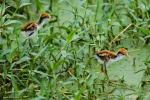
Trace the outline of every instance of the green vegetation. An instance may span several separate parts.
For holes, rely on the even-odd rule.
[[[149,52],[150,32],[148,28],[149,22],[150,5],[150,0],[0,0],[0,100],[9,100],[7,99],[16,100],[65,100],[69,99],[76,100],[146,100],[150,99],[150,54]],[[110,80],[109,84],[106,80],[103,73],[100,71],[101,65],[94,56],[92,50],[94,47],[96,51],[106,49],[115,51],[122,47],[127,48],[131,57],[128,59],[123,59],[111,65],[107,68]],[[30,40],[31,46],[29,45],[29,41],[19,32],[28,21],[37,21],[41,12],[46,12],[50,14],[54,20],[46,23],[38,32],[39,33]],[[111,47],[110,42],[121,32],[122,32],[117,39],[113,42]]]

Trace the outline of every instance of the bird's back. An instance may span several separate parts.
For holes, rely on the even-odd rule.
[[[23,31],[31,31],[35,29],[37,29],[38,23],[36,22],[30,22],[26,24],[22,30]]]
[[[117,55],[115,53],[107,50],[104,50],[100,51],[97,53],[99,57],[103,60],[109,61],[108,60],[115,57]]]

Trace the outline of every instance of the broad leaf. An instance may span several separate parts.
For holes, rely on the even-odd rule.
[[[24,2],[20,4],[19,8],[20,8],[24,6],[30,5],[32,3],[26,3]]]
[[[8,25],[16,23],[22,23],[20,21],[16,20],[9,20],[4,24],[7,25]]]
[[[144,33],[148,35],[150,35],[150,31],[147,29],[140,27],[136,27]]]
[[[60,66],[65,60],[66,59],[64,59],[59,61],[53,66],[53,70]]]
[[[63,26],[57,26],[57,28],[62,29],[67,31],[68,34],[70,31],[67,27]]]
[[[74,30],[70,33],[66,39],[66,42],[69,43],[71,42],[74,35],[77,30],[76,28],[75,30]]]

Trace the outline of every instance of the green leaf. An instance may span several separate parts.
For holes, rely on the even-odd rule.
[[[35,1],[37,5],[40,10],[41,12],[43,8],[41,2],[40,4],[39,0],[35,0]]]
[[[100,5],[99,0],[98,0],[96,8],[95,19],[96,21],[97,13],[98,15]]]
[[[11,82],[13,86],[14,88],[15,86],[15,77],[14,79],[13,75],[11,75]]]
[[[40,95],[43,96],[44,96],[45,92],[45,81],[43,79],[42,82],[40,84]]]
[[[3,15],[6,9],[5,8],[5,2],[3,2],[1,8],[1,13],[0,11],[1,15]]]
[[[96,24],[101,24],[103,22],[107,22],[108,20],[108,16],[106,14],[104,17],[99,20],[98,21]]]
[[[141,0],[144,5],[146,6],[146,2],[143,0]]]
[[[77,69],[77,74],[80,75],[78,76],[83,75],[83,68],[85,68],[84,64],[83,63],[79,63],[79,65]]]
[[[51,75],[44,73],[41,71],[34,70],[33,72],[37,74],[40,74],[40,77],[47,77]]]
[[[5,7],[5,1],[4,1],[1,6],[0,8],[1,10],[0,11],[0,15],[4,15],[5,12],[7,8],[11,7],[9,6]]]
[[[78,22],[79,24],[80,20],[81,19],[76,19],[72,24],[72,29],[74,29]]]
[[[82,7],[80,8],[83,9],[86,13],[87,17],[93,15],[95,15],[93,14],[95,13],[90,10],[86,8]],[[79,14],[79,16],[80,16],[80,15]],[[82,16],[81,17],[82,19]]]
[[[16,23],[14,24],[18,23],[22,23],[20,21],[16,20],[9,20],[4,24],[7,25],[13,24]]]
[[[20,59],[20,60],[15,63],[18,64],[19,64],[26,61],[30,60],[32,58],[30,58],[26,56]]]
[[[12,62],[12,60],[17,49],[16,47],[12,52],[10,52],[8,60],[11,64]]]
[[[45,50],[48,46],[49,45],[45,46],[36,56],[35,59],[37,59]]]
[[[6,50],[2,50],[2,54],[1,52],[0,57],[2,57],[8,53],[12,52],[14,50],[12,49],[8,49]]]
[[[75,30],[71,31],[71,33],[67,36],[66,41],[68,43],[70,43],[71,42],[74,35],[77,30],[76,28]]]
[[[18,90],[17,86],[16,81],[13,75],[11,75],[11,83],[15,90],[16,93]]]
[[[30,5],[32,3],[26,3],[24,2],[20,4],[19,8],[20,8],[24,6]]]
[[[89,37],[88,29],[86,25],[84,25],[84,31],[83,29],[85,36],[85,38],[88,40],[90,40],[90,35]]]
[[[117,26],[121,26],[119,22],[113,22],[113,24],[111,25]]]
[[[99,5],[103,7],[104,6],[111,6],[111,3],[103,3]]]
[[[23,50],[22,51],[19,56],[20,56],[20,59],[26,52],[28,47],[28,43],[27,42],[24,46]]]
[[[44,39],[45,44],[51,43],[50,42],[54,37],[56,37],[56,35],[60,33],[57,33],[59,32],[51,34],[45,38]]]
[[[64,59],[59,61],[53,66],[53,70],[60,66],[65,60],[66,59]]]
[[[67,27],[63,26],[58,26],[56,27],[67,31],[68,34],[70,31]]]
[[[79,2],[77,6],[78,8],[82,7],[82,5],[86,3],[86,0],[83,0]]]
[[[58,3],[60,3],[64,1],[67,1],[65,0],[58,0]]]
[[[141,27],[137,27],[138,29],[142,31],[142,32],[148,34],[146,35],[150,35],[150,31],[147,29]]]
[[[6,79],[7,73],[7,69],[5,65],[3,68],[3,74],[2,75],[4,79]]]
[[[144,38],[147,39],[147,38],[150,38],[150,35],[146,36],[144,38],[142,38],[142,40],[144,40]],[[140,38],[141,39],[141,38]]]
[[[32,83],[28,86],[30,87],[28,89],[30,90],[28,90],[30,94],[34,94],[35,92],[34,85],[35,87],[34,83]]]
[[[4,59],[0,59],[0,62],[5,62],[7,60]]]
[[[13,63],[10,68],[12,69],[15,64],[19,64],[26,61],[28,61],[32,58],[30,58],[26,56],[22,58],[18,61]]]
[[[72,41],[80,38],[81,37],[75,34],[72,39]]]
[[[23,95],[23,92],[24,94],[27,90],[27,88],[26,88],[22,90],[19,90],[18,95],[19,96]]]
[[[6,23],[5,22],[5,20],[10,18],[12,17],[8,14],[7,14],[3,15],[3,17],[1,19],[0,24]]]
[[[63,86],[68,85],[74,83],[74,81],[67,81],[62,83]]]
[[[15,14],[16,17],[25,18],[27,18],[23,15],[19,14]]]
[[[45,97],[39,96],[31,99],[29,100],[47,100]]]
[[[62,50],[61,53],[63,58],[64,56],[64,59],[67,55],[66,50]]]
[[[60,99],[58,100],[63,100],[62,94],[61,94],[60,90],[56,89],[57,97]]]
[[[95,79],[96,79],[96,75],[93,73],[87,82],[87,85],[90,86],[93,84]]]
[[[75,11],[76,7],[69,1],[71,0],[65,0]]]
[[[75,96],[74,100],[80,100],[81,98],[82,92],[83,94],[84,88],[82,86],[79,91],[75,94]]]
[[[134,13],[130,11],[127,12],[137,21],[138,21],[138,17],[137,19],[136,15],[134,15]]]
[[[115,10],[114,7],[114,6],[111,5],[112,7],[108,16],[109,16],[110,20],[113,15]]]

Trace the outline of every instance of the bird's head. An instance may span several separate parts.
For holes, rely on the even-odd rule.
[[[52,20],[53,20],[50,14],[44,12],[44,13],[41,14],[38,22],[40,24],[42,24],[47,21]]]
[[[44,14],[43,12],[40,16],[40,18],[45,19],[45,18],[48,19],[53,20],[50,15],[50,14],[44,12]]]
[[[117,54],[121,54],[127,56],[125,57],[130,58],[129,54],[128,56],[128,51],[126,49],[122,48],[119,49]]]

